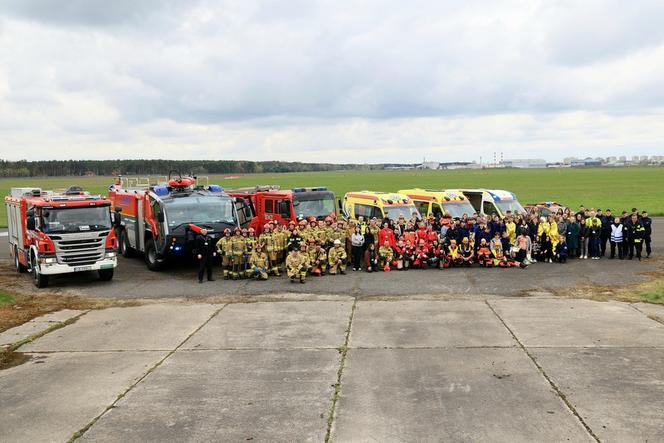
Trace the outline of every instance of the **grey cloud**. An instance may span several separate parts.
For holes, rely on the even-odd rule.
[[[155,13],[168,11],[176,13],[179,8],[184,8],[194,3],[181,0],[66,0],[61,1],[43,0],[0,0],[0,15],[11,16],[56,25],[81,25],[93,27],[98,26],[107,26],[130,22],[137,22]]]

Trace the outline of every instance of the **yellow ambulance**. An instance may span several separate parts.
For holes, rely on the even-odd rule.
[[[411,199],[408,196],[397,193],[378,192],[370,191],[346,192],[342,202],[340,200],[340,208],[344,216],[349,219],[356,219],[360,216],[363,216],[365,220],[375,217],[379,219],[388,218],[396,221],[402,214],[407,221],[415,214],[420,218],[419,214]]]
[[[418,211],[423,218],[432,215],[438,218],[447,213],[454,218],[460,218],[465,214],[471,218],[476,211],[465,196],[461,192],[450,190],[435,190],[416,188],[411,189],[406,189],[398,191],[401,194],[407,195],[413,202]]]

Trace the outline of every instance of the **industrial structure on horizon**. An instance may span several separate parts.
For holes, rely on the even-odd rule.
[[[481,157],[479,163],[474,161],[470,162],[439,162],[423,160],[423,163],[412,165],[398,165],[386,166],[386,169],[425,169],[429,170],[448,169],[457,169],[512,168],[528,169],[547,168],[592,167],[614,167],[637,166],[664,166],[664,155],[655,155],[651,156],[643,155],[598,157],[594,158],[588,157],[584,158],[568,157],[564,158],[561,162],[548,162],[543,159],[503,159],[503,152],[499,153],[494,153],[493,162],[483,163]]]

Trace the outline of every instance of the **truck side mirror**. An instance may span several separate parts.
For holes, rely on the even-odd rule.
[[[112,213],[113,223],[114,226],[116,227],[120,227],[121,225],[121,208],[116,208],[114,213]]]
[[[165,219],[164,216],[163,211],[162,213],[161,211],[157,213],[157,220],[159,223],[163,223]]]
[[[341,204],[341,199],[337,199],[338,205],[340,211],[343,211],[342,202]]]
[[[36,224],[34,216],[29,216],[26,221],[27,229],[28,230],[35,230],[36,228]]]

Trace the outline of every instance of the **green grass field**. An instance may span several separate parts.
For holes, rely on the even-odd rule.
[[[634,207],[648,210],[651,215],[664,215],[664,168],[651,167],[615,168],[516,170],[512,169],[432,171],[354,171],[241,175],[229,180],[222,176],[210,176],[210,183],[216,183],[228,188],[266,184],[276,184],[286,188],[312,186],[326,186],[340,196],[347,192],[360,190],[395,191],[402,188],[417,187],[441,189],[472,188],[506,189],[515,192],[522,204],[543,201],[556,201],[575,208],[582,204],[588,207],[610,208],[615,211],[629,210]],[[7,195],[11,186],[35,186],[47,189],[64,188],[72,184],[78,184],[91,192],[105,194],[112,177],[60,177],[56,178],[34,178],[0,179],[0,194]],[[4,204],[0,210],[0,226],[6,226],[6,214]]]

